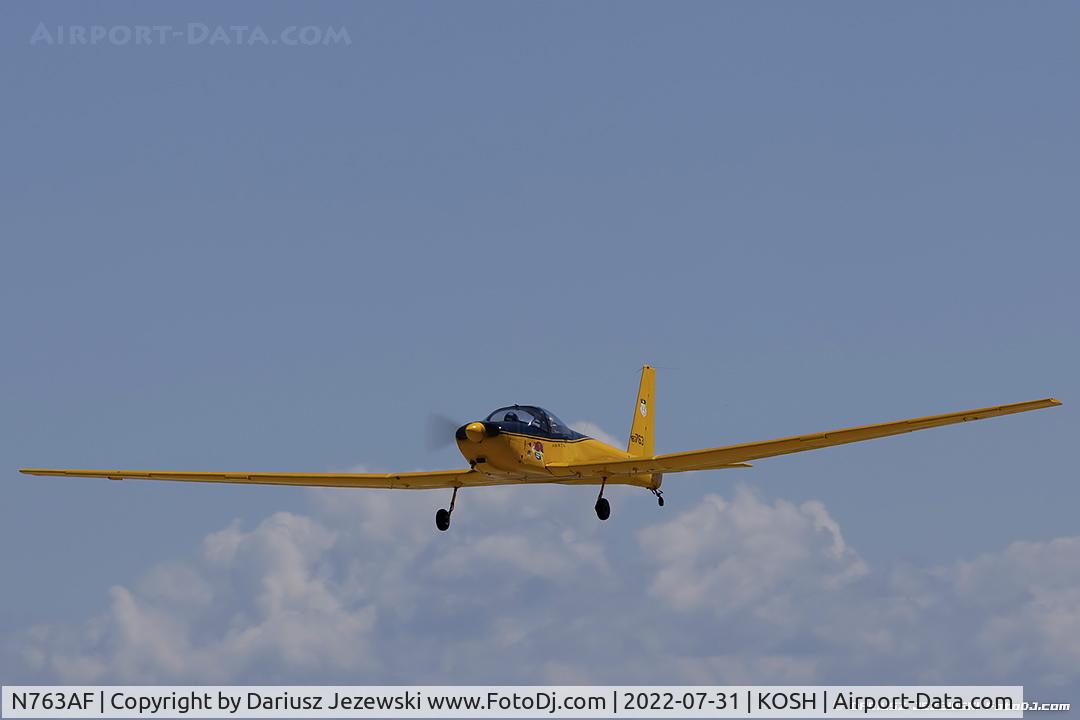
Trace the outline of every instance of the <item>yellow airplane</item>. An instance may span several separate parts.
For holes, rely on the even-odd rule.
[[[454,438],[470,468],[444,471],[396,473],[266,473],[108,470],[22,469],[22,474],[43,475],[255,484],[398,489],[453,489],[449,508],[436,511],[436,528],[447,531],[460,487],[555,483],[569,485],[600,485],[594,510],[601,521],[610,517],[610,504],[603,494],[607,484],[631,485],[649,489],[663,507],[662,479],[665,473],[749,467],[748,461],[905,433],[929,428],[1061,405],[1058,400],[1051,398],[798,436],[662,455],[654,455],[654,409],[655,369],[647,365],[642,370],[627,450],[621,450],[572,430],[552,413],[538,406],[514,405],[497,409],[481,421],[470,422],[458,428]]]

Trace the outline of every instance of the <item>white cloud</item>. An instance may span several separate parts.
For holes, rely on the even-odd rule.
[[[354,598],[335,584],[335,569],[327,564],[326,552],[334,545],[334,533],[311,518],[278,512],[248,532],[233,526],[205,537],[197,566],[165,564],[152,568],[134,591],[124,587],[111,587],[109,608],[80,628],[44,627],[31,631],[26,656],[44,673],[69,681],[126,680],[144,682],[161,679],[206,681],[266,671],[315,677],[320,670],[368,667],[366,650],[375,621],[375,608]]]
[[[561,531],[557,538],[549,538],[539,541],[521,534],[497,533],[472,540],[434,569],[440,575],[451,578],[463,578],[479,574],[487,578],[492,572],[502,572],[525,577],[535,577],[554,582],[571,580],[584,567],[600,572],[606,572],[608,567],[601,547],[595,543],[579,540],[571,529]]]
[[[603,430],[598,424],[587,420],[580,420],[569,424],[572,428],[581,433],[617,448],[625,448],[627,444],[627,440],[621,440]]]
[[[815,589],[833,589],[867,572],[863,561],[845,545],[839,529],[820,503],[809,502],[797,507],[783,500],[768,505],[746,487],[740,487],[730,502],[716,495],[707,495],[701,505],[665,523],[644,529],[639,536],[642,548],[658,567],[649,591],[673,610],[688,611],[706,608],[720,617],[744,609],[759,615],[775,614],[775,622],[788,622],[797,609],[788,606],[796,591],[806,593],[808,583]]]
[[[1062,684],[1080,678],[1080,594],[1080,537],[1058,539],[1047,543],[1018,542],[1009,546],[1004,552],[984,555],[971,562],[959,563],[948,579],[958,601],[985,614],[987,619],[977,634],[977,644],[992,661],[996,671],[1010,674],[1037,673],[1049,684]]]
[[[311,492],[311,514],[276,513],[251,528],[233,525],[206,537],[192,562],[156,564],[132,587],[114,587],[104,610],[85,622],[34,627],[16,641],[21,664],[41,680],[155,682],[211,680],[217,682],[652,682],[659,683],[908,682],[1018,682],[1046,689],[1080,683],[1080,538],[1021,544],[947,566],[871,569],[848,543],[823,503],[766,499],[745,487],[729,496],[706,495],[696,507],[633,530],[629,513],[600,524],[581,488],[529,487],[462,490],[450,532],[436,532],[432,513],[449,499],[436,493],[329,490]]]

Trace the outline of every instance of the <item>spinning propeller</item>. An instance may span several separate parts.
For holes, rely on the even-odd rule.
[[[454,443],[456,430],[463,424],[441,413],[429,413],[427,424],[427,448],[430,453],[441,450]]]

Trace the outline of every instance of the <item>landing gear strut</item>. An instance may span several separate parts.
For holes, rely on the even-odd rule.
[[[658,506],[663,507],[664,505],[663,491],[656,489],[652,489],[651,492],[657,497]]]
[[[439,509],[436,513],[435,519],[436,527],[441,531],[447,531],[450,525],[451,515],[455,505],[458,488],[454,487],[449,509]]]
[[[606,485],[606,478],[604,478],[602,482],[600,491],[594,508],[598,518],[602,521],[607,520],[610,516],[610,505],[607,499],[602,496]]]

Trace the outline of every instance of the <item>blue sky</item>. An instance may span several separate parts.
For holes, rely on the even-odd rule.
[[[644,681],[661,658],[668,682],[897,680],[1019,682],[1065,696],[1080,687],[1080,536],[1075,462],[1077,363],[1078,19],[1073,4],[898,4],[184,4],[3,4],[0,31],[3,233],[0,535],[3,680],[180,680],[216,667],[215,680],[410,680],[488,680]],[[670,477],[663,511],[642,491],[611,492],[613,519],[599,526],[588,490],[558,488],[462,493],[451,532],[436,537],[431,517],[443,493],[341,493],[20,477],[21,465],[307,471],[459,467],[456,450],[426,451],[424,421],[431,410],[467,420],[508,402],[536,402],[625,438],[641,362],[659,366],[657,450],[667,452],[1055,395],[1063,408],[759,463],[753,470]],[[272,37],[289,25],[347,27],[351,43],[332,47],[30,44],[37,25],[260,25]],[[305,622],[292,629],[265,594],[282,576]],[[212,641],[247,617],[265,644],[218,645]],[[848,645],[827,638],[840,613],[857,620]],[[759,531],[778,555],[759,558]],[[616,599],[625,612],[598,612]],[[438,641],[437,659],[418,650]]]

